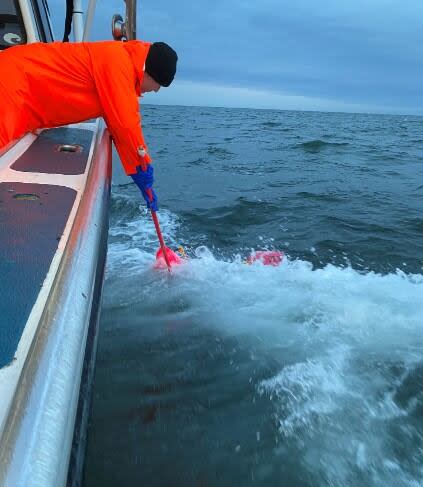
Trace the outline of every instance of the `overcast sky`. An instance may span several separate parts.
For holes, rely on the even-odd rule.
[[[423,114],[423,0],[260,0],[256,1],[226,0],[203,1],[185,0],[138,0],[138,37],[147,40],[168,42],[179,54],[177,77],[171,87],[145,96],[145,102],[172,104],[313,110]],[[110,26],[112,13],[124,13],[124,0],[98,0],[92,40],[111,39]],[[57,37],[61,37],[63,32],[65,0],[49,1]]]

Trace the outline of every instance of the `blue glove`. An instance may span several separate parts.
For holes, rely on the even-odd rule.
[[[147,204],[147,208],[151,209],[153,211],[158,211],[158,202],[157,197],[152,187],[154,181],[153,172],[153,166],[150,164],[148,164],[146,171],[142,171],[141,166],[137,166],[137,173],[132,175],[131,176],[136,185],[138,186]],[[149,197],[146,190],[151,190],[152,199],[151,201]]]

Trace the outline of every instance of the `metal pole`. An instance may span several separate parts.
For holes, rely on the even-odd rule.
[[[90,0],[89,3],[87,11],[87,15],[85,24],[84,28],[83,39],[84,42],[87,41],[89,36],[94,16],[96,4],[96,0]]]
[[[125,0],[126,4],[126,34],[127,40],[136,40],[136,19],[137,11],[136,13],[137,4],[137,0]]]
[[[74,38],[75,42],[81,42],[83,38],[83,32],[84,28],[83,15],[82,0],[74,0],[73,17],[73,22]]]

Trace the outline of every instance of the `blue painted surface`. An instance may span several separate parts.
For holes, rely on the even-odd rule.
[[[93,131],[64,127],[44,130],[34,142],[29,149],[20,156],[12,166],[12,169],[19,171],[69,175],[84,174],[86,167],[90,148],[93,135]],[[64,145],[76,145],[76,152],[60,151],[59,148]]]
[[[65,226],[77,192],[69,188],[47,185],[16,183],[0,183],[0,345],[0,367],[4,367],[12,361],[27,320],[38,295],[49,268]]]

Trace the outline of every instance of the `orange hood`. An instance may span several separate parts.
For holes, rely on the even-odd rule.
[[[133,41],[124,42],[123,46],[130,56],[132,62],[134,67],[136,80],[135,85],[136,91],[138,96],[141,96],[141,88],[144,76],[144,68],[147,55],[152,43],[135,40]]]

